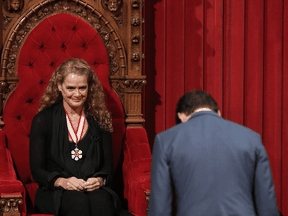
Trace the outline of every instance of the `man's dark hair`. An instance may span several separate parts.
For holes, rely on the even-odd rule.
[[[179,100],[177,104],[176,111],[176,124],[181,123],[181,121],[179,118],[177,113],[183,113],[187,116],[191,114],[196,110],[200,108],[209,108],[214,111],[218,113],[219,107],[216,102],[212,97],[212,96],[205,92],[200,90],[195,90],[184,94]]]

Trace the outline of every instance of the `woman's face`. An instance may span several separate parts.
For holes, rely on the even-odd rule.
[[[78,75],[73,73],[69,73],[65,78],[62,84],[58,84],[58,88],[61,92],[63,97],[64,102],[66,102],[71,108],[75,109],[83,106],[87,98],[88,90],[88,86],[87,77],[83,75]]]

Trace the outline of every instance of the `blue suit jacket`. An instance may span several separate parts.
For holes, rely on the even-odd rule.
[[[219,117],[214,111],[202,111],[192,115],[188,121],[175,126],[157,135],[155,139],[152,160],[151,183],[151,194],[149,204],[149,216],[166,216],[171,215],[171,209],[173,197],[176,194],[177,202],[177,215],[182,216],[272,216],[279,215],[276,200],[273,181],[270,168],[268,157],[259,135],[251,130],[245,127]]]

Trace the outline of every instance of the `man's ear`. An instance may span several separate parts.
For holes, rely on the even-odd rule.
[[[217,113],[220,118],[221,116],[221,111],[219,110],[218,109]]]
[[[192,114],[187,116],[185,113],[181,113],[179,111],[177,114],[179,119],[180,119],[182,123],[187,121],[191,116]]]
[[[181,120],[182,116],[183,113],[178,112],[177,115],[178,117],[181,121],[182,123],[182,118]]]

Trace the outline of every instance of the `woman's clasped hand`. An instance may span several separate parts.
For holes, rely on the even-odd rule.
[[[87,179],[87,181],[83,180],[84,179],[79,179],[75,177],[65,178],[60,177],[60,178],[57,179],[54,184],[55,187],[60,187],[60,186],[66,190],[86,191],[93,191],[98,189],[104,185],[104,181],[102,177],[92,177]]]

